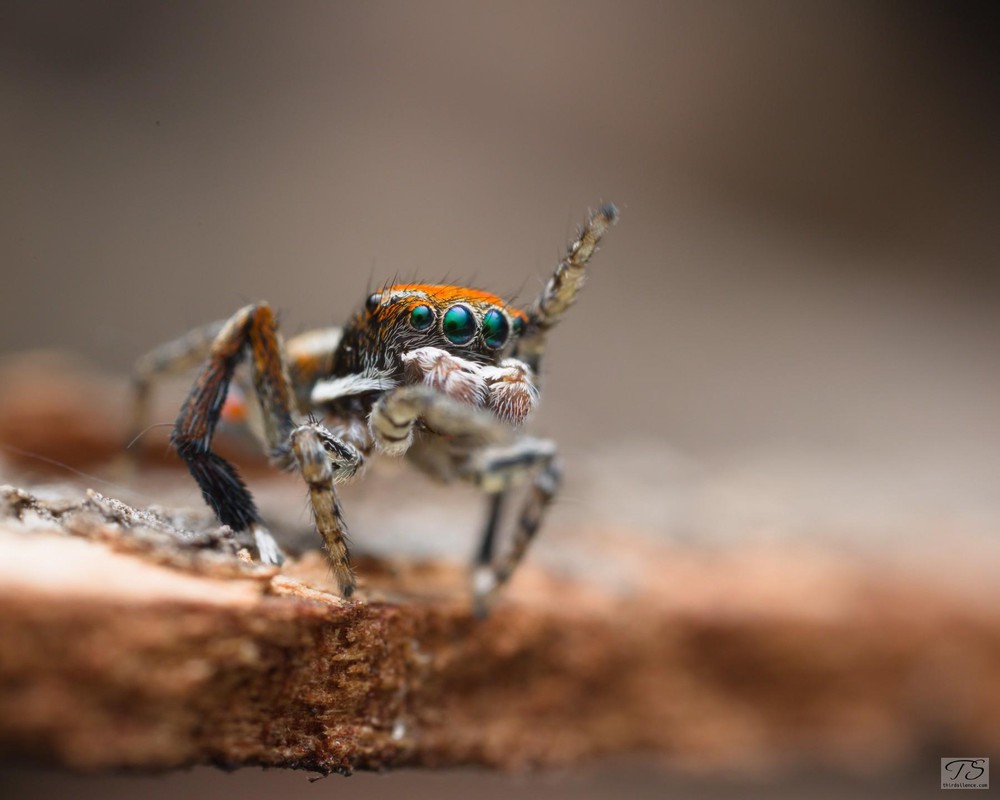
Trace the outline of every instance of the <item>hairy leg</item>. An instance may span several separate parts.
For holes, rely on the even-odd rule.
[[[346,524],[335,488],[335,484],[351,478],[362,464],[363,456],[357,448],[337,437],[320,424],[311,422],[299,426],[291,432],[291,448],[301,474],[308,486],[316,526],[324,541],[333,573],[343,597],[349,598],[355,590],[355,579],[350,565]]]
[[[528,311],[528,322],[525,331],[516,344],[514,356],[524,362],[536,375],[543,355],[549,330],[556,325],[575,300],[585,280],[585,267],[597,249],[604,234],[618,219],[618,210],[613,204],[607,203],[592,213],[575,241],[570,245],[566,254],[551,277],[542,293]]]
[[[379,450],[389,455],[398,456],[404,455],[413,442],[414,430],[419,422],[428,430],[434,433],[475,444],[503,441],[511,436],[511,429],[499,421],[489,412],[453,398],[430,386],[422,385],[405,385],[387,392],[375,404],[369,418],[369,425],[373,439]]]
[[[131,416],[128,442],[132,441],[144,431],[149,422],[150,397],[155,380],[162,376],[175,375],[192,370],[201,365],[208,356],[215,339],[224,326],[226,321],[218,321],[195,329],[179,338],[160,345],[139,359],[133,367],[131,382]]]
[[[380,449],[398,456],[410,449],[417,421],[446,438],[479,435],[479,445],[465,439],[465,453],[458,458],[457,468],[444,443],[437,447],[421,447],[414,464],[441,478],[465,477],[491,495],[489,514],[477,556],[474,586],[477,612],[485,613],[489,599],[513,572],[534,536],[545,508],[556,490],[559,474],[553,463],[555,448],[551,442],[525,438],[503,447],[482,447],[482,443],[507,440],[538,402],[529,367],[515,359],[508,359],[495,367],[476,364],[428,346],[404,355],[407,379],[415,382],[386,394],[374,407],[370,420],[371,431]],[[498,564],[493,563],[496,539],[509,483],[526,473],[535,473],[535,479],[518,524],[510,550]],[[477,412],[476,407],[487,409],[492,413]]]
[[[244,354],[250,357],[252,379],[263,413],[264,432],[270,455],[286,464],[290,455],[287,451],[289,436],[293,427],[289,383],[274,315],[269,306],[263,303],[245,307],[228,320],[218,332],[209,349],[208,357],[179,413],[170,439],[201,489],[204,498],[222,522],[237,531],[251,530],[254,534],[262,560],[274,563],[280,560],[280,551],[264,528],[252,496],[233,465],[211,450],[212,440],[235,368]]]
[[[287,340],[285,347],[292,384],[297,396],[297,403],[301,412],[305,413],[312,405],[311,395],[312,389],[318,381],[332,372],[334,355],[342,336],[342,328],[324,328],[305,332]]]
[[[534,537],[545,512],[558,490],[561,472],[555,459],[555,448],[551,443],[532,439],[522,439],[513,453],[488,449],[478,456],[470,473],[471,479],[492,493],[485,530],[478,555],[474,589],[477,612],[485,615],[491,599],[517,567]],[[490,405],[498,416],[519,425],[537,403],[537,375],[549,333],[574,302],[585,281],[585,269],[606,231],[618,221],[618,209],[611,203],[601,206],[588,220],[529,311],[527,328],[515,345],[513,357],[500,364],[501,375],[493,375],[490,384]],[[510,479],[518,472],[534,472],[534,479],[520,514],[511,547],[500,562],[492,564],[496,535],[507,499]]]
[[[493,598],[518,567],[535,536],[548,507],[558,491],[561,475],[556,458],[556,446],[550,441],[526,437],[508,446],[484,448],[471,454],[463,469],[463,476],[491,495],[488,518],[477,560],[473,583],[475,609],[479,615],[485,615]],[[499,561],[494,561],[493,554],[497,532],[510,485],[524,476],[532,476],[531,484],[518,516],[510,546]]]

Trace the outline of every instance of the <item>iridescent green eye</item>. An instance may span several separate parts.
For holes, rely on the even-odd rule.
[[[476,334],[476,320],[471,310],[464,305],[455,305],[445,313],[442,321],[443,331],[446,337],[455,344],[467,344]]]
[[[410,317],[410,325],[417,330],[425,330],[433,324],[434,318],[434,312],[428,305],[418,305],[411,310]]]
[[[523,332],[525,326],[524,321],[521,317],[515,317],[513,325],[514,336],[520,336]]]
[[[372,312],[379,306],[381,299],[380,293],[372,293],[367,299],[365,305],[367,311]]]
[[[496,309],[491,309],[485,315],[483,321],[483,339],[485,344],[492,349],[499,349],[506,343],[509,333],[510,328],[507,320],[503,313]]]

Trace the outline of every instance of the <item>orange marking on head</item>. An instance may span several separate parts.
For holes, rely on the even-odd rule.
[[[390,294],[398,292],[423,292],[427,297],[426,302],[430,302],[440,310],[456,303],[466,303],[477,307],[494,306],[501,308],[513,317],[527,321],[527,314],[511,306],[497,295],[477,289],[448,285],[416,284],[397,284],[388,287],[382,294]],[[406,310],[410,310],[415,306],[425,302],[421,297],[402,298],[401,303]]]

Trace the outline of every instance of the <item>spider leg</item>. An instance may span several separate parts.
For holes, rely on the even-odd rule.
[[[558,482],[558,473],[553,463],[556,448],[549,442],[524,437],[505,447],[483,447],[481,443],[423,440],[422,446],[409,451],[417,419],[436,432],[447,437],[469,433],[468,420],[476,420],[492,440],[508,439],[536,405],[538,396],[529,366],[515,359],[506,359],[498,366],[478,365],[430,346],[403,355],[408,380],[419,382],[389,393],[375,406],[369,423],[380,449],[399,454],[408,451],[415,465],[432,475],[445,479],[463,476],[490,495],[489,514],[477,555],[474,588],[477,611],[484,615],[489,598],[509,578],[526,551]],[[524,508],[510,551],[498,565],[493,566],[495,545],[509,485],[515,478],[537,471],[531,494]],[[432,390],[435,394],[420,395],[429,408],[420,409],[412,400],[414,392]],[[474,410],[473,405],[491,410],[490,416]],[[449,445],[456,445],[459,452],[449,452]]]
[[[586,265],[597,249],[604,234],[618,219],[618,209],[608,202],[592,213],[575,241],[570,244],[566,254],[547,283],[542,293],[528,311],[528,322],[524,333],[515,345],[514,356],[526,363],[533,373],[537,374],[539,364],[544,353],[548,331],[555,326],[575,300],[584,283]]]
[[[388,455],[401,456],[410,448],[418,421],[431,432],[477,444],[502,441],[510,436],[511,430],[488,412],[454,398],[431,386],[418,384],[401,386],[387,392],[375,403],[369,418],[370,431],[378,449]]]
[[[294,429],[291,434],[291,448],[301,474],[308,486],[316,526],[325,543],[328,557],[342,596],[347,599],[353,594],[356,585],[350,564],[347,540],[347,528],[334,484],[351,478],[361,466],[363,459],[361,451],[336,436],[319,423],[306,423]]]
[[[283,463],[289,462],[288,442],[293,427],[289,382],[274,314],[266,303],[244,307],[225,323],[209,347],[208,357],[179,413],[170,439],[201,489],[204,498],[222,522],[237,531],[252,530],[262,559],[271,563],[280,562],[280,550],[264,528],[252,496],[234,466],[211,450],[212,439],[235,367],[245,354],[249,354],[252,379],[263,413],[264,436],[271,457]]]
[[[225,325],[225,321],[218,321],[195,329],[179,338],[160,345],[139,359],[134,365],[131,378],[131,415],[128,442],[132,441],[144,431],[149,422],[150,398],[154,381],[161,376],[174,375],[189,371],[202,364],[209,354],[214,340]]]
[[[486,525],[484,529],[479,548],[475,560],[475,567],[477,572],[484,568],[489,569],[494,557],[496,538],[507,497],[507,492],[499,492],[489,496],[489,502]]]
[[[290,338],[285,343],[289,371],[293,388],[297,394],[297,404],[304,413],[312,406],[310,395],[313,387],[321,377],[328,375],[333,371],[334,355],[343,333],[342,328],[326,328],[306,332]]]
[[[519,441],[520,455],[485,449],[472,473],[473,481],[483,486],[500,483],[492,492],[486,525],[478,554],[474,586],[476,613],[485,614],[496,591],[508,580],[532,541],[547,508],[558,490],[561,476],[552,443],[528,438]],[[516,342],[511,359],[504,360],[493,374],[483,373],[489,385],[491,407],[499,416],[516,425],[521,423],[537,403],[537,376],[549,332],[573,304],[585,280],[585,268],[605,233],[618,219],[618,209],[608,202],[592,214],[547,283],[542,293],[528,311],[528,322],[524,333]],[[492,564],[496,535],[509,492],[510,474],[513,466],[514,471],[535,472],[533,483],[521,512],[510,550],[498,564]]]
[[[510,578],[520,563],[533,540],[548,507],[558,491],[561,475],[556,456],[556,446],[552,441],[525,437],[508,446],[483,448],[473,452],[461,470],[464,477],[491,495],[488,517],[476,563],[473,581],[474,604],[478,616],[485,616],[496,593]],[[493,561],[496,534],[510,485],[525,475],[532,475],[532,482],[520,511],[512,541],[500,560]]]

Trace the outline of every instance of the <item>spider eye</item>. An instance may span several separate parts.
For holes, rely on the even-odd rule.
[[[515,317],[513,325],[513,331],[515,336],[520,336],[523,332],[525,326],[524,321],[521,317]]]
[[[381,300],[381,296],[380,293],[373,293],[366,299],[365,307],[368,312],[374,312],[379,305]]]
[[[455,344],[467,344],[476,334],[476,320],[470,309],[462,305],[457,305],[450,308],[444,315],[442,323],[444,335]]]
[[[496,309],[490,309],[485,315],[483,321],[483,335],[485,344],[492,349],[499,349],[506,343],[510,329],[509,323],[503,313]]]
[[[434,312],[428,305],[418,305],[411,310],[410,317],[410,325],[417,330],[424,330],[428,328],[433,324],[434,318]]]

